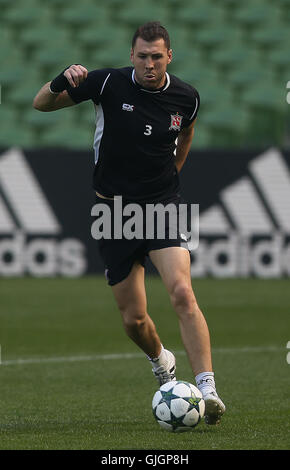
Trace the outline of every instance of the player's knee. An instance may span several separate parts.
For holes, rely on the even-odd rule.
[[[146,321],[146,317],[144,313],[143,312],[139,312],[135,310],[128,309],[122,312],[123,323],[126,331],[129,332],[134,332],[144,328]]]
[[[194,313],[198,308],[196,300],[193,292],[191,286],[184,282],[177,282],[174,287],[171,294],[171,299],[173,306],[177,312],[181,314],[186,312]]]

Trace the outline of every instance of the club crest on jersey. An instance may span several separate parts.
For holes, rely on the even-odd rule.
[[[178,114],[171,115],[171,124],[169,128],[169,130],[181,131],[180,130],[181,128],[182,116],[181,116],[177,113]]]

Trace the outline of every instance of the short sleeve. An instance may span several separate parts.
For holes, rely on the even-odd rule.
[[[190,123],[191,123],[196,119],[200,105],[200,98],[199,94],[195,88],[194,90],[194,101],[192,109],[192,113],[189,119]]]
[[[111,69],[101,69],[99,70],[90,71],[85,81],[82,82],[78,87],[74,88],[70,86],[66,89],[69,95],[76,104],[86,101],[90,99],[92,100],[97,104],[100,102],[103,91],[107,81],[111,73]]]

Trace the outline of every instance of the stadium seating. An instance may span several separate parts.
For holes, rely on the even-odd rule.
[[[32,24],[39,21],[40,18],[52,19],[52,13],[51,9],[47,6],[45,6],[40,2],[36,0],[28,0],[20,2],[11,2],[11,7],[3,11],[2,17],[6,24],[13,28],[19,28],[28,27]]]
[[[64,9],[60,13],[58,20],[74,33],[76,28],[85,28],[89,25],[96,24],[108,21],[108,11],[106,7],[98,5],[96,2],[91,2],[86,1],[78,3],[67,3]]]
[[[52,41],[56,43],[61,44],[64,42],[69,43],[69,32],[65,29],[61,29],[58,27],[54,26],[49,22],[44,22],[46,23],[36,24],[29,28],[23,30],[20,36],[22,47],[28,49],[38,47],[40,48],[48,44]]]
[[[168,9],[158,2],[150,0],[143,3],[139,2],[140,3],[134,2],[129,3],[127,8],[120,8],[118,12],[116,12],[116,19],[120,22],[131,27],[133,32],[135,31],[137,26],[147,21],[159,19],[162,23],[166,23],[168,18]]]
[[[266,21],[273,21],[277,14],[279,16],[279,9],[269,3],[262,0],[255,0],[255,2],[242,6],[240,10],[236,14],[236,20],[243,26],[247,28],[255,28],[259,25]]]
[[[205,0],[202,2],[188,2],[188,4],[176,11],[176,20],[182,24],[196,28],[198,30],[204,27],[211,22],[219,21],[226,15],[226,10],[222,8],[216,6],[214,2],[210,2]]]
[[[133,0],[88,0],[64,2],[60,0],[0,0],[0,75],[1,95],[0,116],[1,120],[0,147],[12,144],[27,145],[31,147],[66,145],[77,145],[83,148],[91,148],[94,113],[91,105],[84,104],[66,111],[66,127],[62,130],[62,111],[49,115],[40,113],[32,108],[33,98],[42,85],[50,80],[71,63],[81,63],[89,69],[130,65],[129,55],[132,35],[139,24],[148,20],[160,20],[169,30],[173,51],[173,61],[169,67],[169,72],[178,76],[198,89],[202,104],[199,115],[197,136],[193,147],[264,146],[268,144],[285,145],[289,140],[289,106],[286,102],[286,85],[290,78],[289,43],[290,0],[244,0],[240,2],[233,0],[185,0],[181,2],[174,0],[149,1],[140,4]],[[75,133],[69,131],[69,126],[75,126]],[[269,124],[273,117],[276,121],[274,125]],[[258,121],[258,129],[255,133],[255,125]]]
[[[50,148],[56,147],[65,148],[70,148],[75,150],[87,148],[92,148],[93,138],[94,134],[93,130],[79,126],[75,126],[75,128],[65,125],[60,126],[54,126],[47,129],[45,133],[43,133],[40,139],[40,144],[45,147]]]

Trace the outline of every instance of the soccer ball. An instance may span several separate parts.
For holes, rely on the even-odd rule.
[[[161,427],[166,430],[172,432],[182,432],[192,430],[200,421],[204,415],[205,405],[201,392],[193,384],[183,381],[171,381],[162,385],[154,395],[152,402],[153,415]]]

